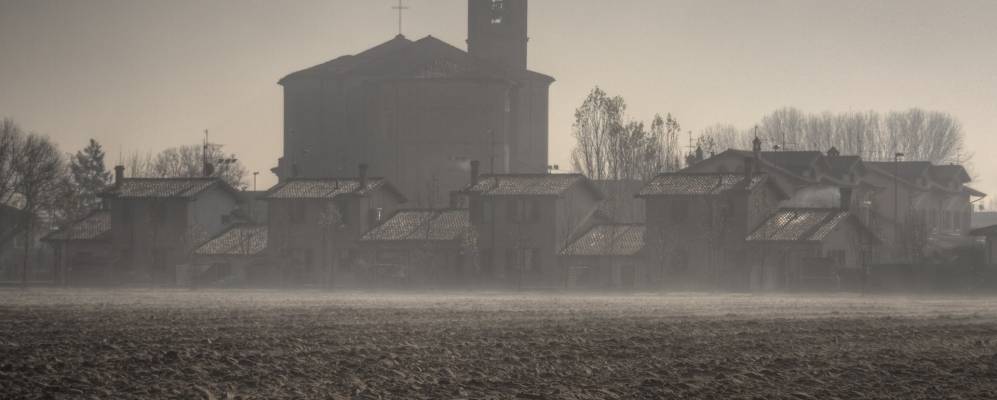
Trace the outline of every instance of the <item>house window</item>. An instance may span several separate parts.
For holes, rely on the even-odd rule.
[[[158,224],[164,224],[168,222],[168,213],[167,204],[163,202],[158,202],[153,205],[152,209],[154,221]]]
[[[682,223],[686,221],[688,217],[689,209],[689,203],[688,199],[680,198],[678,199],[674,199],[671,203],[671,208],[670,212],[672,221],[675,223]]]
[[[506,262],[510,269],[522,271],[537,272],[541,271],[541,264],[540,249],[536,248],[513,248],[507,250],[506,255],[507,259]]]
[[[383,219],[383,208],[377,207],[379,208],[373,208],[369,210],[369,216],[368,221],[369,225],[375,225],[380,223]]]
[[[305,209],[302,205],[294,204],[289,208],[289,219],[291,223],[296,225],[304,223],[306,214]]]
[[[827,258],[833,261],[835,266],[839,268],[845,267],[847,262],[847,255],[845,250],[836,249],[834,250],[829,250],[827,253]]]
[[[510,222],[519,223],[534,223],[539,221],[540,217],[540,202],[536,199],[513,199],[508,202],[508,212],[507,217]]]
[[[480,201],[479,210],[480,214],[478,219],[483,223],[487,224],[493,222],[494,212],[494,206],[492,201],[488,199],[483,199]]]
[[[490,249],[481,249],[479,256],[479,264],[483,275],[489,276],[493,273],[494,262],[493,251]]]
[[[349,202],[345,200],[340,200],[336,202],[336,206],[338,209],[340,216],[340,222],[344,225],[350,224],[350,211]]]

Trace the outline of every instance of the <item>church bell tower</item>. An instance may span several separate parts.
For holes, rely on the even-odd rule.
[[[511,68],[525,70],[527,66],[527,28],[528,0],[468,0],[468,52],[476,57]]]

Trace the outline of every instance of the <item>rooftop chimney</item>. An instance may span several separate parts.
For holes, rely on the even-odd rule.
[[[479,180],[479,176],[480,162],[477,160],[472,160],[470,163],[470,185],[473,186],[477,184]]]
[[[360,191],[366,189],[367,185],[367,181],[368,165],[364,163],[360,163],[358,166],[358,178]]]
[[[850,205],[851,203],[853,190],[850,188],[843,187],[839,189],[840,193],[840,209],[843,211],[850,211]]]
[[[118,165],[114,167],[115,175],[115,186],[120,186],[124,179],[125,167],[122,165]]]

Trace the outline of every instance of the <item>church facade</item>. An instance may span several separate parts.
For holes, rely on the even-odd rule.
[[[323,178],[347,176],[359,163],[369,164],[371,175],[390,179],[417,206],[443,206],[450,191],[465,185],[470,160],[481,160],[484,173],[542,173],[548,165],[548,92],[553,78],[527,69],[527,0],[468,0],[468,51],[462,50],[431,36],[413,41],[401,35],[357,55],[348,55],[293,73],[279,80],[284,89],[284,153],[274,171],[281,181],[291,178]]]

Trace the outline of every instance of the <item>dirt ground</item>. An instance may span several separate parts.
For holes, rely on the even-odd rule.
[[[921,298],[833,295],[824,297],[674,294],[597,295],[496,293],[406,294],[243,291],[130,290],[122,291],[33,289],[0,289],[0,398],[156,398],[479,399],[655,399],[659,398],[748,399],[879,399],[997,398],[997,298],[939,297]]]

